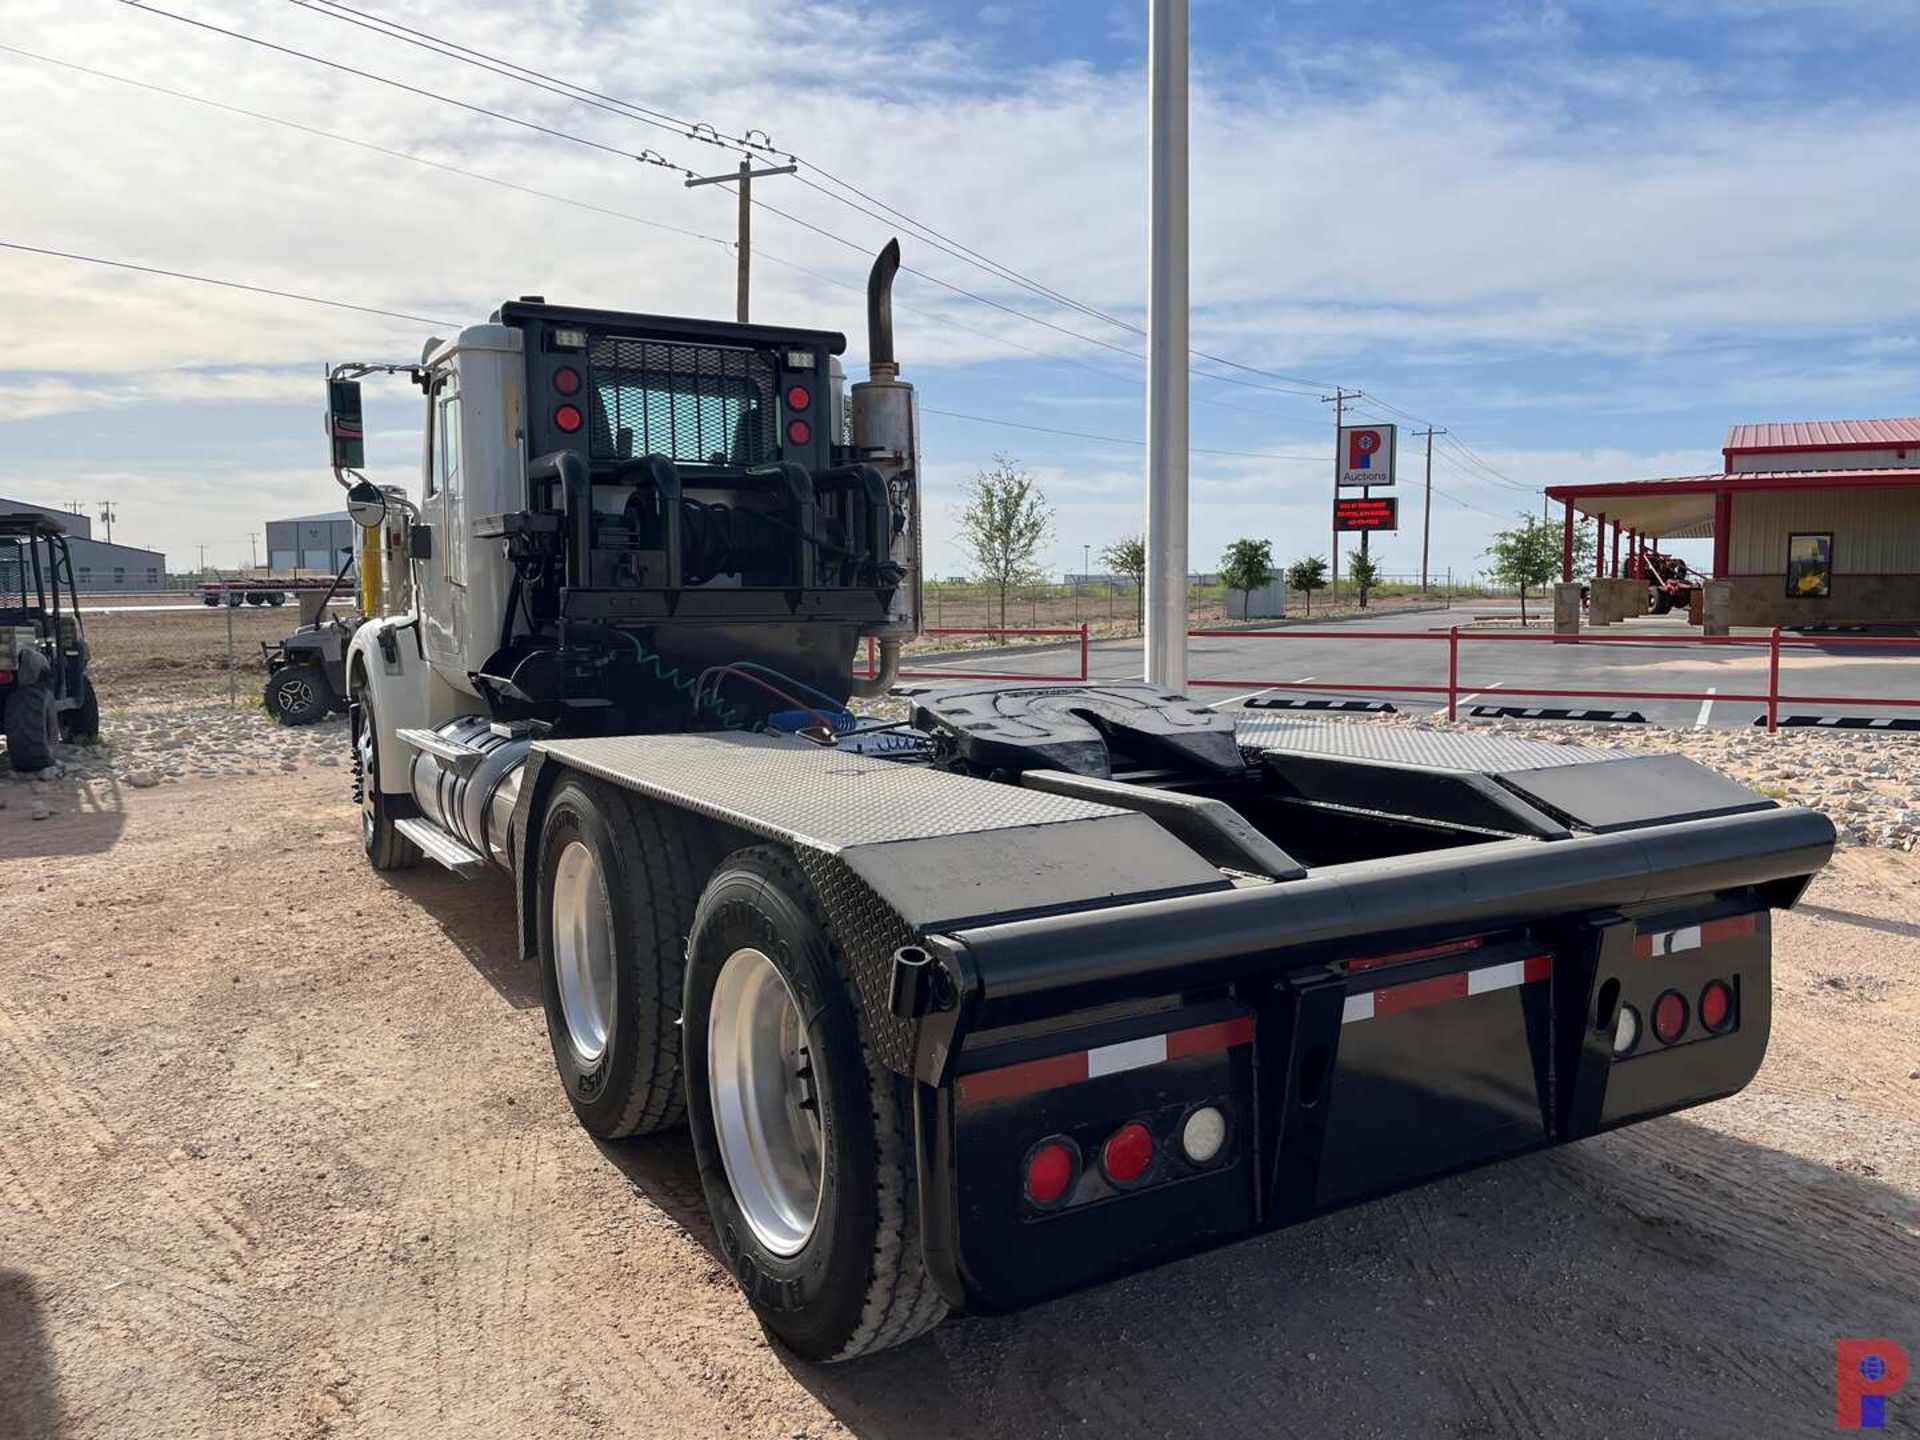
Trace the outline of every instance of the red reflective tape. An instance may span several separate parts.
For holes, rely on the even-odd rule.
[[[1541,954],[1525,958],[1523,983],[1532,983],[1549,978],[1552,970],[1552,957],[1548,954]]]
[[[1015,1097],[1086,1081],[1094,1076],[1090,1057],[1096,1052],[1078,1051],[962,1076],[957,1080],[957,1100],[962,1105]],[[1241,1017],[1098,1048],[1097,1053],[1106,1054],[1159,1043],[1165,1054],[1146,1059],[1134,1058],[1102,1074],[1223,1050],[1253,1041],[1254,1025],[1252,1017]]]
[[[1638,934],[1634,937],[1633,946],[1633,955],[1635,959],[1645,960],[1652,957],[1655,937],[1651,934]]]
[[[1704,923],[1701,927],[1702,944],[1711,944],[1751,937],[1758,932],[1758,913],[1749,913]]]
[[[1166,1037],[1166,1053],[1169,1060],[1217,1051],[1252,1042],[1254,1033],[1253,1017],[1240,1017],[1169,1033]]]
[[[1043,1058],[961,1077],[957,1082],[958,1100],[963,1104],[1007,1098],[1085,1081],[1089,1076],[1087,1051],[1078,1051],[1063,1055]]]
[[[1357,972],[1419,960],[1470,952],[1484,945],[1484,938],[1475,938],[1344,962],[1344,969],[1350,972]]]
[[[1373,992],[1374,1016],[1378,1017],[1465,997],[1470,993],[1467,973],[1461,972],[1388,988]]]

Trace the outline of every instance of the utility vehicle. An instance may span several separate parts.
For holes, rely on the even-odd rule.
[[[329,608],[354,564],[354,552],[349,548],[332,580],[323,591],[300,596],[304,622],[274,647],[262,641],[263,660],[268,674],[263,690],[266,708],[285,725],[306,725],[347,708],[345,666],[347,645],[363,617],[330,613]]]
[[[895,718],[856,718],[848,703],[892,692],[901,645],[921,626],[921,474],[914,395],[894,360],[890,245],[868,281],[868,381],[843,389],[840,333],[514,301],[403,365],[343,365],[329,372],[334,462],[396,592],[348,647],[351,734],[365,853],[383,871],[427,858],[456,872],[509,874],[561,1085],[585,1129],[608,1141],[688,1124],[720,1250],[766,1328],[805,1358],[835,1360],[911,1340],[953,1308],[1014,1308],[1440,1176],[1732,1095],[1760,1066],[1770,1021],[1770,911],[1793,903],[1830,854],[1834,830],[1820,814],[1770,801],[1690,761],[1421,730],[1227,715],[1145,683],[962,685],[901,690]],[[426,445],[417,505],[364,482],[360,376],[406,371],[424,391]]]
[[[89,659],[65,528],[56,519],[41,512],[0,513],[0,703],[11,768],[20,771],[39,771],[55,763],[54,742],[63,738],[69,742],[95,739],[99,731],[99,705],[89,672]]]

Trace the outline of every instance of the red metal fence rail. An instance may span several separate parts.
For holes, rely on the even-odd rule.
[[[1090,634],[1088,624],[1082,623],[1073,627],[927,627],[923,633],[931,637],[1070,638],[1078,641],[1079,673],[1054,675],[1028,672],[962,670],[944,666],[918,670],[903,668],[898,674],[905,679],[964,679],[1068,681],[1087,681],[1090,674]],[[868,639],[865,677],[870,678],[877,673],[878,665],[875,641]]]
[[[1902,637],[1785,635],[1777,626],[1765,637],[1674,635],[1571,636],[1554,633],[1464,631],[1457,626],[1440,631],[1343,630],[1336,634],[1302,629],[1265,630],[1215,629],[1190,631],[1194,638],[1247,638],[1305,640],[1396,640],[1446,644],[1448,678],[1444,686],[1374,682],[1278,681],[1250,678],[1189,679],[1190,687],[1445,696],[1448,720],[1456,719],[1460,695],[1474,695],[1505,685],[1505,680],[1461,681],[1459,657],[1461,643],[1553,643],[1589,646],[1629,646],[1638,645],[1767,648],[1768,681],[1765,693],[1664,690],[1641,688],[1539,688],[1523,681],[1509,693],[1527,698],[1704,701],[1760,704],[1765,707],[1768,731],[1776,731],[1781,704],[1920,708],[1920,698],[1787,694],[1780,689],[1780,662],[1783,649],[1900,648],[1920,652],[1920,641]]]

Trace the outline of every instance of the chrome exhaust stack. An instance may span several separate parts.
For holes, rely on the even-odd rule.
[[[878,673],[870,679],[854,679],[853,695],[868,699],[885,694],[897,676],[900,646],[923,629],[923,617],[917,402],[912,385],[900,380],[894,348],[891,290],[900,265],[900,246],[895,238],[878,254],[870,272],[867,293],[869,378],[850,387],[852,443],[865,462],[877,467],[887,484],[894,518],[890,559],[906,573],[896,592],[886,620],[864,632],[879,641],[880,659]]]

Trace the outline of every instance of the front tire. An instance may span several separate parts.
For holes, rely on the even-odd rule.
[[[766,1328],[806,1360],[837,1361],[903,1344],[937,1325],[947,1310],[921,1260],[915,1155],[909,1085],[872,1059],[847,966],[809,885],[787,851],[757,846],[731,856],[705,890],[689,942],[684,1035],[688,1113],[705,1196],[725,1260]]]
[[[4,726],[9,764],[14,771],[24,773],[39,772],[52,766],[56,759],[54,745],[59,733],[52,687],[43,680],[29,685],[14,684],[6,696],[0,721]]]
[[[421,857],[421,851],[395,828],[390,803],[379,787],[376,718],[371,699],[362,693],[353,712],[352,734],[356,798],[360,801],[363,849],[374,870],[387,873],[412,867]]]
[[[312,724],[325,717],[332,708],[332,690],[323,672],[314,665],[288,665],[269,677],[265,690],[266,707],[283,724],[293,726]]]
[[[591,1134],[607,1140],[650,1134],[683,1122],[681,1002],[685,967],[684,936],[699,894],[694,855],[701,838],[678,811],[581,777],[562,780],[545,812],[539,839],[536,910],[541,980],[550,1044],[560,1076],[578,1120]]]

